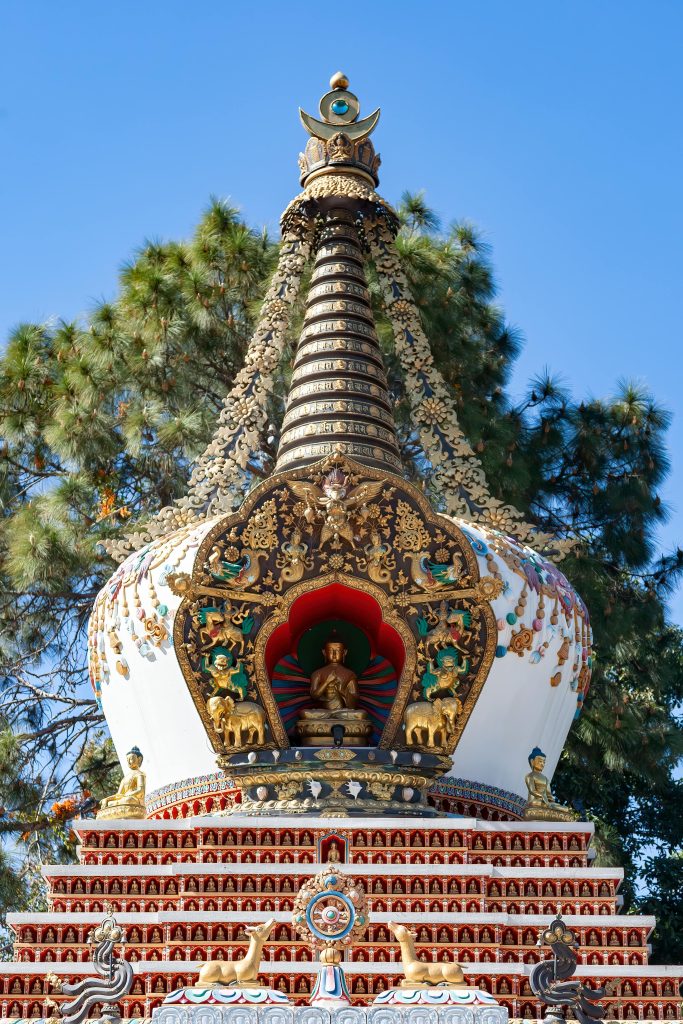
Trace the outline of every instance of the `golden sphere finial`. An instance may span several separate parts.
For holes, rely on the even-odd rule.
[[[331,89],[347,89],[349,85],[349,81],[346,75],[339,71],[334,74],[330,80],[330,85]]]

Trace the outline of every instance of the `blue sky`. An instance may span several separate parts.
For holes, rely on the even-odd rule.
[[[305,139],[296,114],[299,104],[313,113],[333,71],[343,69],[367,114],[379,104],[383,116],[374,138],[383,158],[381,192],[392,202],[406,189],[422,190],[445,221],[466,218],[476,223],[491,244],[502,306],[526,339],[512,387],[521,393],[528,377],[548,364],[580,395],[606,395],[621,377],[643,380],[675,416],[670,436],[673,470],[663,494],[674,514],[661,539],[666,548],[683,539],[683,389],[680,294],[683,277],[680,113],[683,106],[683,4],[678,0],[479,1],[351,4],[188,2],[173,0],[100,4],[25,0],[0,9],[0,225],[0,336],[20,320],[77,316],[102,297],[114,297],[118,267],[145,238],[187,237],[211,194],[232,198],[250,222],[276,231],[280,212],[298,188],[296,156]],[[683,595],[672,602],[673,616],[683,623]]]

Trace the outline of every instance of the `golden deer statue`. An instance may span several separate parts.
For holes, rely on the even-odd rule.
[[[433,963],[420,961],[416,956],[414,943],[415,933],[410,931],[403,925],[390,921],[388,925],[400,945],[404,977],[399,984],[403,987],[417,988],[444,985],[455,987],[467,987],[461,966],[457,963],[449,962]]]
[[[197,985],[209,987],[222,985],[255,987],[258,983],[258,976],[263,947],[276,923],[273,917],[262,924],[245,928],[250,940],[249,947],[244,957],[237,961],[211,961],[205,963],[201,966]]]

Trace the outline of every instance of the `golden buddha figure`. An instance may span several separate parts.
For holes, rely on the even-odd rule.
[[[366,745],[373,726],[367,713],[358,709],[358,683],[356,675],[344,662],[347,651],[342,639],[333,630],[322,651],[326,664],[313,672],[310,681],[310,695],[313,707],[300,711],[297,730],[303,744],[317,746]]]
[[[100,803],[97,815],[97,819],[140,819],[146,817],[145,800],[146,777],[141,768],[143,756],[138,747],[134,747],[127,753],[127,761],[129,772],[125,774],[116,793],[103,799]]]
[[[555,801],[548,778],[542,773],[546,762],[546,755],[536,746],[531,752],[528,759],[531,770],[525,777],[528,794],[523,814],[524,820],[535,820],[562,821],[575,820],[576,816],[571,809]]]
[[[339,845],[336,840],[332,840],[332,841],[329,847],[328,853],[326,858],[328,863],[337,863],[341,862],[341,857]]]

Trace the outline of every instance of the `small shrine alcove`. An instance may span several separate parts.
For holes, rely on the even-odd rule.
[[[397,696],[400,678],[406,659],[404,640],[399,633],[384,617],[379,601],[368,593],[336,582],[318,589],[309,590],[298,597],[291,606],[287,620],[278,627],[269,639],[265,653],[266,668],[281,718],[290,740],[295,744],[299,741],[298,728],[300,713],[316,705],[311,693],[311,676],[326,665],[325,646],[332,639],[342,644],[345,652],[343,663],[356,676],[358,693],[357,708],[368,716],[372,726],[366,745],[378,746],[391,707]]]

